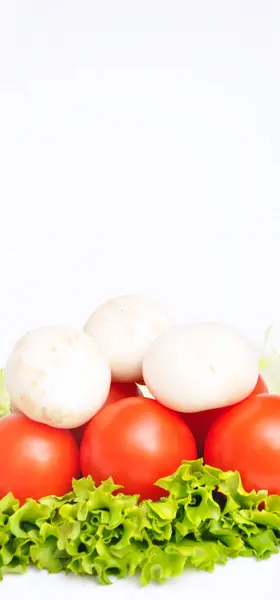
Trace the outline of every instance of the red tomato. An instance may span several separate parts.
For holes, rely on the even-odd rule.
[[[139,388],[135,383],[127,382],[129,383],[123,382],[112,382],[111,384],[109,393],[104,406],[106,406],[125,398],[137,396],[142,396],[141,390]]]
[[[157,499],[164,495],[164,491],[153,485],[159,478],[173,473],[179,466],[183,459],[192,460],[197,457],[196,444],[193,436],[183,419],[174,412],[164,407],[153,399],[141,397],[131,397],[105,407],[90,421],[83,438],[80,451],[82,473],[84,477],[90,474],[97,484],[111,476],[115,482],[123,486],[125,494],[140,494],[141,499]]]
[[[246,491],[265,489],[272,494],[280,494],[280,395],[261,394],[256,396],[252,396],[234,406],[228,411],[219,417],[212,425],[208,433],[205,444],[204,458],[206,463],[224,470],[239,470]]]
[[[29,496],[36,500],[51,494],[60,496],[70,491],[72,487],[72,477],[79,477],[79,453],[78,446],[69,430],[56,429],[43,424],[32,421],[22,414],[17,413],[6,416],[0,419],[0,497],[5,496],[10,490],[22,504]]]
[[[183,417],[185,421],[190,428],[196,440],[198,451],[199,456],[202,456],[203,454],[204,445],[208,431],[213,422],[222,414],[226,412],[232,408],[232,406],[223,407],[199,412],[195,413],[185,413]],[[257,383],[254,389],[248,397],[254,396],[261,393],[267,393],[268,389],[261,375],[259,375]]]
[[[116,382],[112,382],[110,388],[108,396],[103,407],[125,398],[133,396],[142,396],[141,390],[139,388],[136,383]],[[86,423],[81,426],[73,429],[72,432],[78,444],[80,445],[83,436],[88,423]]]

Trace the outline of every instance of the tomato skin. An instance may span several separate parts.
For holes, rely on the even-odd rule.
[[[109,393],[104,406],[106,406],[125,398],[137,396],[142,396],[141,390],[139,388],[136,383],[128,382],[112,382],[111,384]]]
[[[125,398],[135,396],[142,396],[142,392],[136,384],[137,383],[125,382],[112,382],[110,388],[108,396],[105,403],[102,408],[113,403]],[[73,433],[76,441],[80,445],[83,436],[88,423],[85,423],[79,427],[72,429],[72,433]]]
[[[251,397],[235,405],[228,411],[219,417],[212,425],[208,433],[205,444],[204,458],[206,463],[224,470],[239,470],[244,487],[247,491],[265,489],[271,494],[280,494],[280,395],[261,394]]]
[[[268,388],[262,376],[261,377],[260,373],[257,382],[257,383],[254,389],[251,393],[247,398],[251,398],[253,395],[266,394],[268,393]]]
[[[164,407],[153,399],[141,397],[131,397],[105,407],[91,420],[85,432],[80,449],[81,463],[81,468],[83,476],[90,474],[97,484],[111,476],[116,483],[123,486],[123,492],[127,494],[140,494],[141,499],[159,499],[165,492],[153,485],[159,478],[173,473],[179,466],[183,459],[192,460],[198,457],[194,438],[188,427],[180,416],[173,411]]]
[[[0,455],[2,459],[0,463],[0,498],[4,496],[11,491],[22,504],[29,497],[36,500],[51,494],[60,496],[72,490],[72,477],[78,478],[80,473],[79,462],[79,449],[70,431],[52,428],[47,425],[35,422],[20,413],[14,413],[0,419]]]
[[[227,406],[219,408],[193,413],[185,413],[183,417],[185,421],[190,428],[196,440],[198,451],[199,456],[203,456],[204,445],[209,430],[212,424],[218,417],[226,412],[232,408],[232,406]],[[247,398],[254,396],[261,393],[267,393],[268,389],[261,375],[259,375],[255,388]]]

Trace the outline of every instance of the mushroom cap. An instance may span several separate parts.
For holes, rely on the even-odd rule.
[[[35,329],[28,332],[17,342],[8,359],[5,369],[5,383],[13,405],[31,419],[59,428],[72,428],[81,425],[94,416],[104,403],[108,395],[111,378],[109,365],[98,349],[92,338],[83,331],[67,325],[57,325]]]
[[[145,384],[159,402],[172,409],[183,412],[196,412],[233,404],[243,399],[251,393],[255,386],[258,378],[258,366],[259,354],[256,347],[241,333],[228,325],[216,323],[197,323],[189,325],[180,325],[161,335],[150,346],[145,354],[143,362],[143,375]]]
[[[112,379],[116,381],[127,381],[142,382],[142,363],[144,354],[151,343],[163,332],[169,329],[172,325],[171,319],[167,312],[152,299],[135,295],[125,295],[112,298],[98,307],[91,315],[83,328],[96,342],[100,350],[109,362],[112,374]]]

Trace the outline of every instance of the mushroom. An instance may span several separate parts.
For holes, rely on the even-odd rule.
[[[238,331],[227,325],[216,323],[199,323],[187,325],[180,325],[161,335],[150,346],[145,354],[143,361],[143,375],[145,384],[156,399],[169,408],[182,412],[196,412],[220,407],[233,404],[243,399],[251,393],[255,386],[258,378],[258,365],[259,355],[256,347]]]
[[[83,328],[96,342],[101,352],[107,359],[110,365],[113,381],[142,382],[142,362],[144,354],[151,343],[163,332],[171,328],[172,322],[167,312],[153,300],[145,297],[133,295],[126,295],[112,298],[97,308],[91,315]]]
[[[31,419],[57,428],[73,428],[82,425],[95,415],[105,402],[110,388],[111,377],[109,365],[98,349],[92,338],[83,331],[67,325],[57,325],[29,331],[17,342],[8,359],[5,369],[5,380],[7,392],[10,396],[12,405]]]

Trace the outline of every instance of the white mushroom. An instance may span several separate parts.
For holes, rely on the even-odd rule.
[[[170,328],[172,324],[170,317],[155,301],[145,297],[130,295],[126,295],[110,299],[95,310],[85,324],[84,329],[96,342],[102,353],[107,359],[110,365],[113,381],[129,381],[142,382],[142,362],[144,354],[151,343],[163,332]]]
[[[255,387],[258,376],[258,365],[259,355],[257,349],[238,331],[226,325],[214,323],[196,323],[198,324],[178,326],[160,336],[148,349],[143,359],[143,375],[145,384],[156,399],[166,406],[181,412],[195,412],[230,405],[244,399]]]
[[[84,332],[66,325],[39,328],[27,333],[18,341],[8,359],[5,369],[5,384],[13,405],[31,419],[59,428],[73,428],[82,425],[95,415],[105,402],[109,391],[111,378],[110,369],[106,359],[102,356],[91,337]]]

